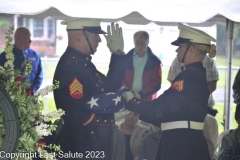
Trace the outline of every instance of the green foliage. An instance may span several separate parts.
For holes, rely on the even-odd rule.
[[[44,122],[48,122],[50,120],[61,117],[64,113],[64,111],[57,111],[51,115],[43,115],[41,111],[43,107],[42,101],[38,101],[39,98],[41,98],[51,92],[55,89],[59,87],[59,83],[57,80],[54,85],[46,87],[38,92],[34,95],[31,89],[31,85],[28,80],[23,79],[20,75],[20,70],[14,70],[14,64],[13,66],[14,56],[12,52],[13,47],[11,44],[12,39],[10,35],[13,34],[14,27],[10,27],[10,30],[6,34],[6,39],[7,39],[5,51],[6,51],[6,57],[7,61],[4,65],[4,67],[0,66],[0,83],[1,87],[5,89],[5,90],[9,95],[13,103],[16,108],[19,120],[20,128],[20,133],[19,142],[16,148],[15,153],[29,152],[30,151],[35,152],[39,150],[39,146],[38,144],[39,140],[43,139],[43,136],[47,136],[51,134],[56,129],[56,125],[48,125]],[[5,129],[3,115],[0,111],[0,144],[2,144],[3,138],[5,134]],[[32,69],[31,63],[29,62],[26,67],[26,78],[31,73]],[[45,145],[40,147],[42,151],[48,154],[44,149]]]
[[[218,125],[218,129],[219,133],[223,132],[224,130],[224,128],[222,124],[220,123],[223,122],[224,118],[224,105],[220,103],[216,103],[214,106],[214,108],[218,110],[218,112],[215,118],[217,119]],[[235,111],[236,107],[236,105],[233,105],[231,110],[232,114],[232,129],[238,128],[237,127],[237,123],[234,118]]]
[[[169,67],[163,67],[162,70],[162,84],[170,84],[170,83],[167,79],[167,78],[169,71]]]
[[[22,133],[24,134],[19,138],[19,141],[24,147],[27,151],[33,151],[34,146],[36,143],[36,141],[34,141],[30,134],[25,132],[26,133]]]
[[[50,144],[50,145],[46,147],[49,148],[51,150],[59,151],[60,149],[60,147],[54,144]]]
[[[1,19],[0,22],[0,27],[8,28],[10,25],[9,21],[5,19]]]
[[[218,24],[217,27],[217,54],[220,55],[226,56],[227,46],[227,38],[226,27],[222,25]],[[235,55],[239,57],[240,55],[240,28],[238,27],[234,27],[233,36],[233,55]]]
[[[216,47],[217,51],[217,55],[221,55],[225,56],[226,54],[226,41],[227,43],[226,38],[226,27],[219,24],[217,26],[217,35],[216,39],[217,39]]]
[[[216,65],[219,66],[228,66],[228,57],[226,56],[221,55],[217,55],[216,58]],[[239,67],[240,65],[240,57],[234,56],[232,58],[232,66],[235,67]]]

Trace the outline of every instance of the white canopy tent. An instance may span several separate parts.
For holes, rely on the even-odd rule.
[[[214,24],[222,24],[227,26],[228,40],[227,54],[228,56],[228,67],[226,88],[225,105],[226,120],[225,121],[225,129],[229,129],[230,115],[231,90],[232,84],[231,85],[232,49],[232,38],[234,25],[240,25],[240,0],[162,0],[147,0],[149,1],[141,0],[20,0],[0,0],[0,16],[6,16],[21,15],[28,18],[43,18],[50,17],[62,20],[72,17],[95,18],[100,18],[104,22],[113,22],[122,21],[128,24],[142,24],[144,25],[153,22],[159,25],[177,25],[178,22],[186,23],[192,26],[210,26]]]
[[[117,21],[121,20],[129,24],[147,24],[151,22],[161,25],[176,25],[177,22],[181,22],[188,23],[189,25],[193,24],[201,26],[205,26],[220,23],[225,24],[226,18],[236,22],[240,22],[240,0],[180,0],[182,1],[174,0],[147,0],[149,1],[141,0],[66,0],[20,0],[22,1],[14,0],[0,0],[0,15],[5,15],[9,16],[17,14],[31,18],[45,18],[49,16],[56,19],[66,19],[70,17],[83,17],[100,18],[107,22],[112,21]]]

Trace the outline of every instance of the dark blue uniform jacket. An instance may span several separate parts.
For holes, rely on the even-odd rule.
[[[65,111],[65,115],[63,116],[64,124],[60,133],[59,142],[63,151],[65,152],[77,152],[87,154],[87,151],[103,151],[98,156],[98,158],[111,159],[112,145],[112,127],[114,123],[114,112],[119,111],[123,106],[121,102],[121,92],[117,92],[115,93],[111,92],[111,87],[108,82],[109,79],[99,72],[91,61],[91,56],[86,56],[72,48],[69,46],[60,59],[56,68],[54,79],[60,82],[59,89],[54,90],[54,96],[57,108],[61,108]]]
[[[128,109],[135,112],[140,114],[140,119],[149,122],[158,126],[162,123],[177,121],[187,121],[204,122],[205,117],[207,113],[207,105],[208,101],[209,93],[206,77],[206,71],[201,62],[196,62],[186,66],[183,72],[179,73],[173,82],[171,87],[167,90],[155,100],[151,102],[142,102],[139,100],[133,99],[135,100],[129,102],[127,108]],[[167,130],[163,131],[161,137],[157,155],[156,159],[159,160],[194,160],[208,160],[210,157],[208,153],[207,145],[202,130],[188,129],[180,128],[182,129],[177,129]]]

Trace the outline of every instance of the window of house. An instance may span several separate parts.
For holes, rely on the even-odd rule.
[[[23,26],[29,29],[31,33],[32,36],[31,37],[32,40],[50,40],[55,36],[56,28],[56,20],[53,19],[49,17],[48,18],[42,19],[36,19],[22,18],[24,19],[23,24]]]
[[[47,26],[48,30],[48,38],[52,38],[51,37],[53,33],[53,28],[54,30],[53,25],[53,19],[48,19],[48,28]]]
[[[25,27],[28,28],[30,27],[30,21],[31,20],[27,19],[25,21]]]
[[[43,19],[33,19],[33,37],[43,37],[44,35],[44,26]]]
[[[23,18],[21,17],[17,17],[17,23],[18,21],[17,25],[19,26],[23,26]]]

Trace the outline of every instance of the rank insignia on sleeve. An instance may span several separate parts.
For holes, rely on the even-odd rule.
[[[83,97],[83,86],[81,82],[75,77],[69,86],[69,92],[71,97],[77,99],[81,99],[79,98]]]
[[[171,87],[176,90],[180,92],[184,89],[184,80],[180,80],[175,82],[174,82]]]

